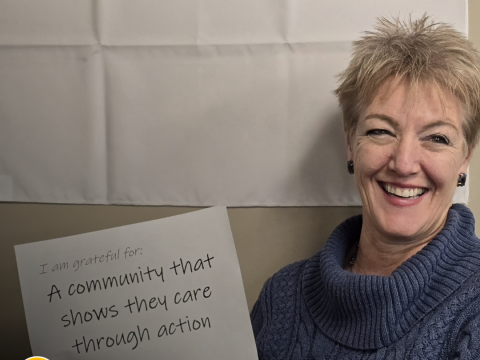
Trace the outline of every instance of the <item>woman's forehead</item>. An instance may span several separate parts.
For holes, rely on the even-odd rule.
[[[411,84],[400,79],[390,78],[381,85],[370,103],[362,113],[361,120],[375,112],[380,111],[386,115],[400,120],[406,116],[413,115],[420,118],[425,117],[434,121],[449,119],[454,122],[460,124],[463,118],[463,110],[460,102],[452,93],[433,83],[424,82],[424,83]]]

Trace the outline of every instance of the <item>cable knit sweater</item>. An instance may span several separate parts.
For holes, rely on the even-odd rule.
[[[361,216],[350,218],[336,228],[329,238],[324,248],[311,259],[293,264],[284,268],[267,281],[251,314],[253,327],[260,359],[421,359],[480,359],[480,240],[474,235],[474,219],[472,214],[464,205],[453,205],[449,211],[446,224],[441,232],[419,252],[396,269],[391,276],[357,275],[342,269],[345,253],[359,238],[362,221]]]

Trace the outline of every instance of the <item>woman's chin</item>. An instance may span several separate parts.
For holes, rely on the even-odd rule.
[[[385,212],[377,217],[376,221],[372,222],[377,228],[375,232],[391,239],[403,239],[409,241],[415,240],[422,241],[430,238],[439,231],[436,230],[442,228],[443,222],[436,222],[437,217],[431,217],[428,211],[396,211],[389,213]]]

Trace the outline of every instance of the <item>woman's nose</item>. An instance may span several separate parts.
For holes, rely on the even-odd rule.
[[[399,139],[396,144],[392,149],[392,151],[388,165],[389,169],[395,172],[401,176],[409,176],[418,173],[420,170],[420,162],[421,150],[417,142],[413,139]]]

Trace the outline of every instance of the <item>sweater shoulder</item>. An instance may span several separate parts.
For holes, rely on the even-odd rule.
[[[271,307],[270,311],[278,305],[285,304],[285,305],[294,302],[301,282],[301,279],[307,260],[303,260],[286,266],[281,269],[266,281],[259,298],[265,301],[267,305]]]
[[[303,273],[303,270],[308,260],[304,260],[294,263],[290,264],[286,266],[281,269],[271,277],[268,281],[272,282],[274,286],[286,287],[290,287],[298,283],[300,277]]]
[[[301,285],[301,278],[303,274],[303,271],[308,260],[304,260],[286,266],[281,269],[265,282],[258,301],[264,303],[265,310],[268,310],[268,314],[277,309],[278,307],[283,309],[284,305],[293,305],[298,295],[299,288]]]

